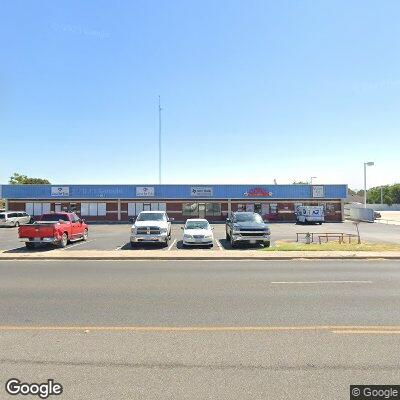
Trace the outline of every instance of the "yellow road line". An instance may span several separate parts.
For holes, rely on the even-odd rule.
[[[318,326],[18,326],[0,326],[0,331],[80,331],[84,330],[97,331],[120,331],[143,332],[274,332],[307,331],[329,331],[337,333],[355,333],[384,332],[395,333],[400,332],[400,326],[338,326],[334,325]]]

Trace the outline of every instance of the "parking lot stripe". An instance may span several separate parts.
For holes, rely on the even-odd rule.
[[[216,242],[219,249],[219,250],[223,251],[224,249],[219,240],[217,239],[215,239],[215,243]]]
[[[174,239],[172,243],[168,248],[168,251],[170,251],[176,242],[177,239]]]
[[[115,250],[117,251],[121,250],[122,246],[118,246]]]
[[[67,250],[83,244],[92,242],[96,240],[97,239],[91,239],[93,240],[82,241],[72,244],[64,248],[60,249],[61,250]]]

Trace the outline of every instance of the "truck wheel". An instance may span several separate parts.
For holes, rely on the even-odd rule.
[[[14,226],[17,227],[21,226],[19,225],[21,224],[17,221],[18,222],[15,222]]]
[[[83,233],[82,239],[84,240],[82,241],[87,241],[88,239],[88,229],[85,229]]]
[[[226,240],[229,241],[230,239],[230,237],[227,231],[226,232]]]
[[[230,239],[231,248],[236,248],[236,244],[232,237]]]
[[[25,245],[27,249],[31,249],[35,248],[35,244],[30,242],[25,242]]]
[[[266,241],[265,243],[264,241],[264,246],[266,247],[270,247],[270,241]]]
[[[68,237],[66,233],[64,233],[61,238],[59,245],[60,248],[65,248],[68,242]]]

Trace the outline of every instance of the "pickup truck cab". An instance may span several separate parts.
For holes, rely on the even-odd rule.
[[[44,243],[56,245],[63,248],[70,242],[88,239],[88,225],[74,213],[59,212],[57,213],[52,213],[44,214],[36,221],[31,224],[23,225],[20,226],[18,231],[20,240],[24,242],[27,248],[34,248],[37,243]]]
[[[131,228],[131,234],[130,239],[131,247],[134,247],[136,243],[163,243],[167,246],[171,235],[171,222],[174,219],[170,219],[165,211],[141,211],[137,217]]]
[[[265,247],[270,247],[270,229],[259,214],[252,212],[232,212],[226,221],[226,240],[230,242],[232,249],[239,243],[258,244],[262,243]]]

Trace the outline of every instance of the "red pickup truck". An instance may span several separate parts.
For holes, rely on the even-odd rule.
[[[40,219],[30,224],[20,226],[18,231],[19,237],[25,244],[27,248],[34,248],[36,243],[47,243],[57,245],[62,248],[66,246],[69,241],[86,240],[88,239],[88,225],[74,213],[59,212],[53,213],[43,214]]]

